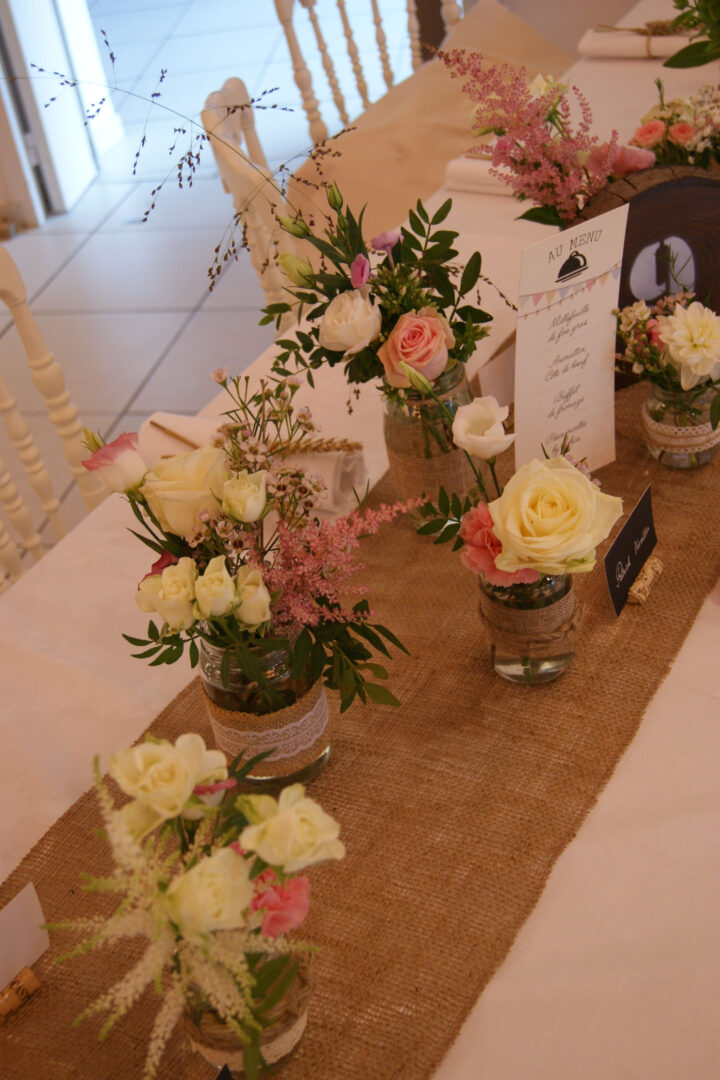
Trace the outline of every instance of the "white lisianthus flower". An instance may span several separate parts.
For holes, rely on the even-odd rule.
[[[520,468],[506,485],[501,497],[489,504],[494,533],[503,549],[494,559],[497,569],[511,573],[521,569],[533,569],[542,574],[557,574],[591,571],[595,564],[595,548],[608,534],[622,513],[622,499],[603,493],[578,469],[561,456],[544,461],[534,460]]]
[[[339,839],[339,824],[306,794],[303,784],[294,784],[283,789],[277,801],[267,796],[255,808],[255,817],[265,817],[259,823],[246,826],[239,838],[241,848],[254,852],[269,864],[280,868],[286,873],[294,873],[307,867],[328,859],[342,859],[346,849]],[[244,802],[254,801],[254,797],[245,797]]]
[[[659,335],[670,360],[678,370],[683,390],[689,390],[700,383],[720,379],[720,317],[712,310],[695,301],[686,308],[677,305],[672,315],[658,317],[657,322]]]
[[[354,289],[338,294],[329,304],[320,322],[319,329],[319,345],[329,350],[351,355],[361,350],[377,337],[381,328],[381,311],[365,293],[363,289]]]
[[[236,576],[236,584],[238,601],[235,611],[235,617],[249,628],[254,628],[269,620],[271,615],[270,604],[270,595],[263,581],[261,573],[257,568],[249,566],[242,566]]]
[[[243,470],[226,481],[222,493],[222,507],[225,513],[244,523],[252,523],[257,521],[261,516],[265,508],[267,500],[266,491],[267,470],[249,474],[247,470]]]
[[[234,580],[226,568],[225,557],[221,555],[210,560],[203,575],[199,576],[195,583],[195,613],[198,618],[206,618],[219,617],[229,614],[234,608],[236,597],[236,589]]]
[[[178,631],[188,629],[196,622],[195,607],[195,589],[196,567],[193,559],[184,556],[176,564],[166,567],[160,576],[160,587],[152,596],[152,585],[143,590],[142,583],[139,592],[147,602],[152,598],[157,612],[172,630]]]
[[[229,475],[226,456],[222,449],[207,446],[186,454],[181,454],[159,462],[147,474],[140,490],[147,500],[150,509],[164,530],[183,537],[193,534],[197,527],[197,514],[205,511],[211,515],[218,514],[225,480]]]
[[[486,460],[493,458],[507,450],[515,439],[514,434],[506,435],[502,422],[507,418],[509,411],[507,406],[500,407],[495,397],[489,396],[475,398],[470,404],[458,407],[453,423],[453,441],[457,446],[473,456]]]
[[[172,881],[165,895],[165,902],[171,918],[186,938],[195,939],[213,931],[238,929],[245,924],[247,910],[254,895],[254,886],[250,879],[248,862],[231,848],[226,847],[215,851]]]
[[[90,458],[81,462],[88,471],[96,473],[106,487],[112,492],[127,492],[136,490],[142,482],[147,470],[147,465],[138,450],[138,433],[123,433],[109,444],[102,444],[99,439],[86,430],[86,438],[90,435],[89,445],[95,447]]]
[[[180,815],[197,785],[221,781],[227,779],[227,762],[222,751],[206,748],[202,737],[193,733],[180,735],[174,745],[165,740],[159,742],[147,741],[111,755],[109,763],[109,773],[124,792],[164,820]],[[141,813],[137,808],[129,813],[139,821]]]

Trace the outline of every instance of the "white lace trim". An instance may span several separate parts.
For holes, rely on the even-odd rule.
[[[681,452],[694,453],[711,448],[720,444],[720,426],[713,431],[710,423],[693,426],[677,426],[656,422],[643,411],[642,416],[642,426],[649,442],[654,448],[664,452]]]
[[[233,757],[246,749],[251,756],[269,750],[275,750],[268,761],[277,761],[297,756],[310,748],[323,737],[328,727],[329,713],[324,687],[321,687],[319,697],[310,710],[298,719],[278,728],[255,731],[245,728],[239,729],[225,726],[211,710],[210,717],[215,741],[219,748]]]
[[[300,1040],[306,1028],[309,1013],[305,1010],[295,1023],[276,1039],[261,1045],[263,1056],[268,1064],[273,1064],[289,1053]],[[226,1065],[232,1070],[242,1069],[243,1063],[243,1050],[231,1051],[213,1048],[205,1045],[191,1038],[191,1048],[198,1053],[209,1063],[219,1069]]]

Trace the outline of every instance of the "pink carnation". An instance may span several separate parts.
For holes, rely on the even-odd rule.
[[[679,122],[672,125],[668,130],[668,140],[679,146],[686,146],[692,139],[695,133],[694,128],[689,124],[685,122]]]
[[[495,557],[502,552],[502,545],[494,534],[492,518],[486,504],[482,503],[466,512],[462,520],[460,535],[465,544],[461,557],[463,565],[474,573],[483,575],[490,585],[506,587],[518,584],[532,584],[539,580],[539,573],[530,569],[522,569],[512,573],[507,573],[496,568]]]
[[[309,879],[305,876],[293,878],[282,884],[278,882],[273,871],[269,868],[259,876],[257,881],[262,891],[256,893],[250,905],[252,911],[263,910],[262,925],[262,933],[268,937],[274,938],[300,926],[306,918],[309,908]]]
[[[623,178],[635,172],[652,167],[656,161],[656,155],[652,150],[628,146],[621,146],[617,150],[612,170],[612,175],[619,179]]]
[[[639,147],[650,148],[661,143],[665,135],[665,125],[659,118],[648,122],[640,126],[636,131],[631,141],[631,144]]]

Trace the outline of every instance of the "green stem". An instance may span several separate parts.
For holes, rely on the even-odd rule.
[[[492,477],[498,498],[501,497],[503,489],[499,484],[496,473],[495,466],[496,458],[492,457],[487,461]]]

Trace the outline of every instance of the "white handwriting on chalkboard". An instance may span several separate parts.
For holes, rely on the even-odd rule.
[[[619,561],[616,565],[616,583],[619,585],[630,568],[631,562],[630,556],[628,556],[626,562]]]
[[[645,526],[642,533],[639,537],[635,539],[634,544],[634,551],[636,555],[637,553],[650,532],[649,526]]]

